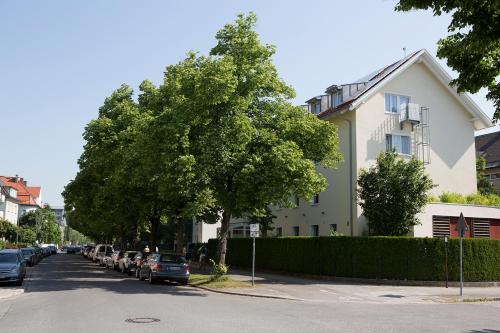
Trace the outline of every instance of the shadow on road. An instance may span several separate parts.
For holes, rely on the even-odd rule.
[[[163,282],[152,285],[121,273],[99,266],[77,255],[58,254],[44,259],[41,263],[32,268],[31,277],[25,286],[25,293],[32,293],[89,289],[99,289],[115,293],[126,294],[165,294],[179,296],[206,297],[206,293],[187,287],[172,283]]]

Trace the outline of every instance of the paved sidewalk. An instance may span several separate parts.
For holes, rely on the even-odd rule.
[[[16,287],[12,286],[0,285],[0,300],[5,299],[19,295],[23,293],[24,293],[24,287]]]
[[[330,303],[347,302],[377,303],[388,304],[429,303],[449,303],[465,301],[500,301],[500,287],[472,287],[464,288],[464,297],[459,297],[459,288],[408,286],[370,285],[351,282],[330,281],[310,279],[267,273],[256,273],[256,288],[246,288],[224,289],[226,291],[256,296],[269,296],[293,299],[312,302],[326,302]],[[230,270],[229,275],[234,279],[245,281],[251,281],[251,272],[240,270]]]

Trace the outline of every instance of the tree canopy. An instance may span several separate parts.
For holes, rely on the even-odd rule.
[[[417,9],[431,9],[436,16],[445,13],[451,13],[452,20],[448,27],[448,31],[453,34],[439,40],[437,57],[447,59],[447,64],[459,73],[458,77],[450,82],[457,87],[459,92],[477,93],[483,87],[488,89],[487,98],[493,102],[495,107],[494,121],[500,120],[500,88],[498,80],[500,73],[500,2],[489,0],[400,0],[396,7],[397,11],[407,11]]]
[[[281,79],[271,60],[276,47],[261,43],[255,29],[257,17],[252,13],[238,16],[234,23],[225,25],[216,35],[216,44],[207,56],[191,52],[179,63],[167,66],[162,83],[158,87],[146,80],[140,85],[137,101],[133,100],[131,88],[123,86],[105,101],[98,118],[87,126],[84,136],[87,142],[79,162],[80,170],[75,179],[65,189],[64,194],[70,226],[96,239],[104,238],[112,241],[121,226],[137,235],[137,230],[148,230],[154,243],[162,220],[177,224],[177,243],[182,247],[182,227],[185,219],[194,217],[209,222],[221,221],[220,238],[218,252],[219,263],[224,265],[229,222],[232,217],[265,216],[270,204],[286,205],[293,194],[307,199],[324,190],[327,184],[325,177],[316,171],[316,166],[335,167],[342,157],[338,150],[337,130],[333,124],[320,120],[302,108],[293,105],[289,100],[295,96],[294,90]]]

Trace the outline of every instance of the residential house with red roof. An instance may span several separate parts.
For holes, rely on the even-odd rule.
[[[11,188],[15,189],[17,193],[18,207],[18,218],[28,212],[42,207],[41,192],[41,186],[28,186],[27,181],[17,175],[15,176],[0,176],[0,182]]]

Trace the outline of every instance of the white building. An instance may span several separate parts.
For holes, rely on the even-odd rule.
[[[6,220],[15,225],[17,225],[18,217],[19,201],[17,198],[17,192],[14,188],[4,185],[0,179],[0,219]]]
[[[426,171],[437,186],[431,193],[454,192],[465,194],[476,192],[476,182],[474,132],[493,125],[491,121],[467,95],[458,93],[449,86],[450,77],[426,50],[421,50],[352,83],[333,85],[327,88],[325,94],[307,100],[307,109],[321,119],[334,123],[338,128],[340,148],[345,160],[334,170],[322,168],[318,170],[327,177],[329,184],[327,189],[314,198],[313,202],[297,201],[298,207],[293,209],[273,208],[275,233],[279,236],[304,236],[329,235],[332,229],[346,235],[367,235],[367,222],[356,200],[357,181],[360,169],[373,166],[380,152],[395,148],[402,158],[415,156],[424,162]],[[433,217],[441,215],[434,204],[431,215],[424,213],[421,217],[423,225],[421,230],[415,230],[415,236],[432,236]],[[489,219],[492,214],[500,219],[500,210],[490,209],[485,213]]]

